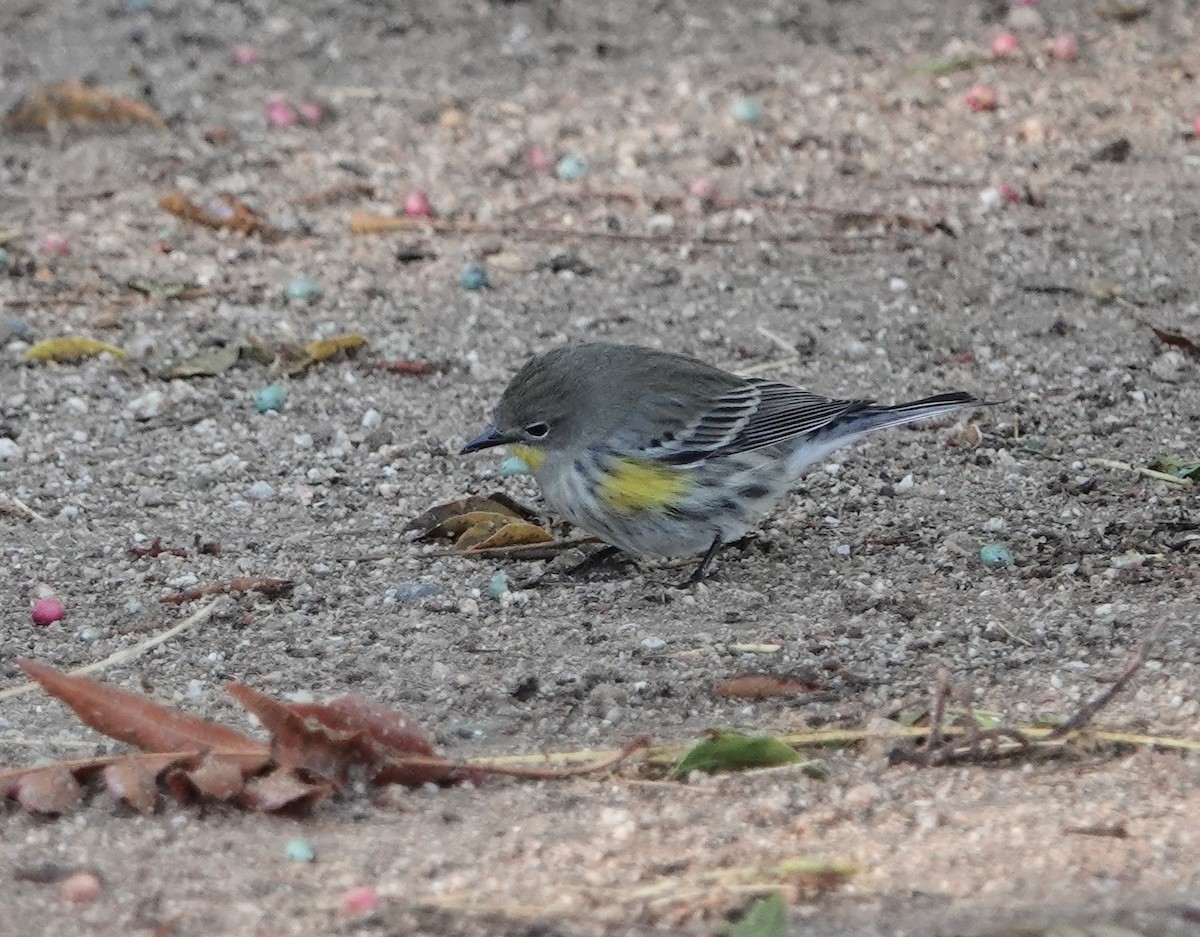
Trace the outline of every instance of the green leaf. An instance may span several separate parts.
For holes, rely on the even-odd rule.
[[[1150,468],[1176,477],[1200,482],[1200,460],[1184,460],[1169,456],[1159,456],[1150,462]]]
[[[241,354],[241,346],[235,342],[227,345],[203,351],[187,359],[178,362],[164,370],[160,376],[166,379],[186,378],[202,376],[214,376],[224,373],[238,361]]]
[[[799,762],[802,758],[792,747],[771,736],[750,736],[739,732],[717,731],[691,748],[673,768],[672,773],[674,777],[685,777],[693,771],[712,773],[758,767],[769,767]]]
[[[951,57],[927,60],[919,64],[916,69],[919,73],[934,76],[941,76],[973,68],[977,63],[974,58],[967,56],[953,56]]]
[[[780,893],[772,893],[756,901],[737,923],[724,927],[718,931],[721,937],[786,937],[786,905]]]

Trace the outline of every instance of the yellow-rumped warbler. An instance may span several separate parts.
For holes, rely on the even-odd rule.
[[[506,388],[485,431],[462,448],[463,454],[505,444],[531,469],[551,510],[607,543],[625,551],[680,556],[705,554],[689,582],[701,578],[721,545],[742,538],[814,462],[874,431],[983,404],[965,392],[946,393],[894,406],[882,406],[865,399],[830,399],[784,383],[735,375],[686,356],[634,346],[598,342],[562,347],[528,360]]]

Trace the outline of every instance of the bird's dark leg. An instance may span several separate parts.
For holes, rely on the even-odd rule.
[[[711,563],[723,545],[721,537],[717,534],[697,567],[688,578],[675,585],[679,588],[685,588],[703,580]]]
[[[604,547],[591,553],[578,563],[566,570],[566,575],[573,576],[580,576],[591,572],[622,552],[618,547],[611,545],[605,545]]]

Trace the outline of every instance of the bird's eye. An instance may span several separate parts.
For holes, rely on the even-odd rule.
[[[525,428],[525,433],[529,436],[535,438],[543,438],[548,435],[550,428],[547,423],[539,421],[529,424]]]

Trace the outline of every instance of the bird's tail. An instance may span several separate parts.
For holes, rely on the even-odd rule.
[[[880,405],[869,403],[848,412],[828,427],[833,432],[854,435],[932,418],[974,406],[985,406],[985,402],[965,392],[948,392],[896,405]]]
[[[984,406],[988,403],[964,392],[950,392],[896,405],[881,405],[862,400],[861,405],[853,407],[811,436],[805,445],[797,448],[790,460],[789,471],[793,479],[799,478],[808,468],[833,452],[878,430],[931,418],[975,406]]]

